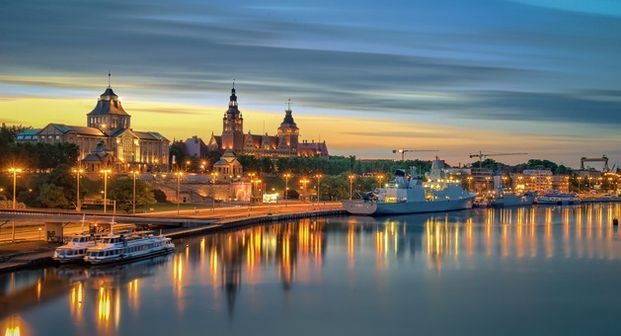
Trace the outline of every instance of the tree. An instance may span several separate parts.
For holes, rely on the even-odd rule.
[[[70,205],[70,201],[66,197],[64,188],[53,184],[47,183],[41,186],[39,196],[39,200],[42,206],[50,208],[68,208]]]
[[[133,180],[126,177],[121,177],[113,180],[109,186],[109,198],[116,201],[116,205],[118,209],[128,212],[132,211],[133,191]],[[142,207],[156,203],[153,192],[145,182],[137,179],[136,182],[136,208]]]
[[[348,198],[349,195],[348,190],[349,185],[348,184],[347,176],[339,175],[325,175],[321,180],[320,187],[321,199],[340,200]]]
[[[169,163],[170,161],[172,167],[173,164],[179,167],[183,166],[184,163],[186,159],[185,148],[185,144],[181,141],[175,141],[170,145],[169,150]],[[174,157],[174,161],[173,163],[173,159]]]
[[[13,143],[15,143],[17,135],[18,134],[26,130],[32,128],[20,125],[16,125],[8,126],[3,122],[0,129],[0,147]]]

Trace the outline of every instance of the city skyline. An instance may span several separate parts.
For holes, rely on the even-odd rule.
[[[109,3],[117,10],[107,11],[79,2],[60,7],[42,2],[12,3],[5,6],[5,17],[0,21],[2,58],[0,70],[0,121],[41,127],[50,122],[79,123],[107,83],[107,73],[112,71],[112,85],[140,128],[158,130],[168,138],[185,139],[197,134],[207,141],[212,131],[218,132],[234,77],[248,130],[258,133],[278,128],[287,99],[291,97],[296,121],[304,125],[304,139],[327,140],[334,155],[356,155],[363,158],[395,158],[390,149],[403,147],[440,149],[439,153],[421,153],[417,158],[430,159],[437,154],[452,164],[474,161],[466,156],[478,150],[524,152],[530,155],[502,158],[509,163],[523,162],[530,158],[551,159],[577,168],[581,156],[609,155],[612,164],[620,161],[621,151],[616,150],[619,95],[619,47],[614,43],[621,29],[621,6],[603,0],[586,3],[555,1],[459,1],[376,4],[304,2],[288,5],[272,2],[241,1],[233,5],[222,2],[207,5],[189,0],[172,6],[162,2]]]

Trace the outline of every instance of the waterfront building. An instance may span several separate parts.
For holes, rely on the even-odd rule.
[[[76,144],[79,148],[79,160],[84,161],[86,170],[96,172],[102,167],[107,167],[122,171],[134,170],[149,171],[168,166],[169,148],[169,141],[158,132],[148,131],[137,131],[131,128],[131,115],[125,111],[118,96],[114,92],[109,85],[104,92],[100,95],[94,108],[87,115],[86,126],[77,126],[55,123],[51,123],[40,129],[29,129],[17,135],[17,142],[68,143]]]
[[[514,189],[519,192],[530,191],[542,193],[552,190],[552,174],[551,170],[547,169],[526,169],[520,174],[515,174],[512,178],[514,182]]]
[[[472,189],[471,190],[478,193],[483,192],[491,191],[493,188],[493,173],[491,169],[485,168],[471,168],[470,175],[471,173],[469,184]]]
[[[570,181],[569,183],[570,177],[567,175],[556,175],[552,176],[552,189],[564,193],[569,193],[570,189],[569,187],[570,185]]]
[[[219,136],[212,134],[208,144],[208,148],[213,151],[219,151],[223,153],[228,149],[237,155],[251,155],[259,157],[289,157],[296,156],[319,157],[329,157],[328,149],[325,142],[303,141],[299,141],[299,129],[293,117],[290,104],[288,104],[283,120],[277,130],[276,135],[260,134],[244,133],[243,124],[243,117],[239,108],[235,89],[233,86],[227,110],[224,115],[223,119],[222,134]]]
[[[232,181],[233,179],[238,178],[243,175],[243,169],[241,163],[237,159],[231,150],[226,150],[219,160],[213,165],[213,169],[217,174],[220,180],[228,181]]]

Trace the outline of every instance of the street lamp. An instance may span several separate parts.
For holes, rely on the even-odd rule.
[[[378,188],[381,188],[382,186],[382,182],[385,177],[383,174],[380,174],[375,177],[378,179]]]
[[[15,209],[16,209],[16,183],[17,173],[21,173],[23,170],[20,168],[12,167],[8,169],[9,173],[12,173],[13,175],[13,197],[12,208]]]
[[[133,185],[132,204],[132,213],[135,214],[136,212],[136,179],[137,175],[141,172],[137,171],[131,171],[130,173],[132,174],[133,180]]]
[[[177,181],[177,190],[176,194],[177,202],[177,215],[181,214],[180,213],[180,181],[184,174],[180,171],[174,173],[176,177]]]
[[[80,190],[80,178],[82,173],[84,173],[84,169],[80,167],[72,169],[72,170],[76,175],[76,211],[79,212],[81,211]]]
[[[250,204],[251,206],[254,198],[254,178],[256,175],[256,173],[252,172],[247,174],[250,178],[251,187]]]
[[[316,174],[315,176],[317,180],[317,205],[319,205],[320,197],[320,181],[322,177],[322,174]]]
[[[210,172],[212,187],[211,186],[212,192],[212,212],[215,212],[215,184],[217,176],[219,175],[218,172],[212,172],[211,174]]]
[[[306,178],[304,176],[299,182],[302,186],[302,192],[303,197],[303,201],[305,196],[306,198],[307,190],[307,185],[310,181]]]
[[[104,215],[107,211],[107,201],[108,203],[107,196],[107,185],[108,175],[112,172],[111,169],[104,169],[99,172],[103,174],[104,174]]]
[[[287,207],[288,191],[288,181],[291,176],[293,176],[289,173],[286,173],[284,174],[285,182],[285,189],[284,193],[285,207]]]
[[[353,196],[353,182],[356,176],[354,174],[350,174],[348,177],[349,181],[349,200],[352,200]]]

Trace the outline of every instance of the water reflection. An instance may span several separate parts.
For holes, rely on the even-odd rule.
[[[504,262],[523,259],[582,258],[618,259],[621,255],[617,242],[619,233],[612,225],[612,219],[621,217],[620,204],[596,205],[572,207],[490,209],[435,215],[420,215],[389,218],[347,217],[303,220],[222,233],[175,242],[178,246],[176,254],[120,266],[96,268],[64,267],[18,272],[0,277],[2,329],[5,335],[23,334],[27,327],[19,314],[44,302],[66,300],[76,334],[95,330],[101,334],[122,334],[124,321],[138,316],[144,309],[155,309],[143,301],[150,295],[169,297],[172,301],[156,309],[173,309],[180,318],[197,307],[197,297],[210,297],[200,302],[217,311],[224,311],[232,319],[243,288],[249,290],[244,295],[258,297],[261,285],[277,282],[284,293],[295,291],[296,284],[321,284],[328,264],[353,278],[370,275],[383,284],[386,275],[399,270],[399,263],[420,265],[436,274],[481,262]]]

